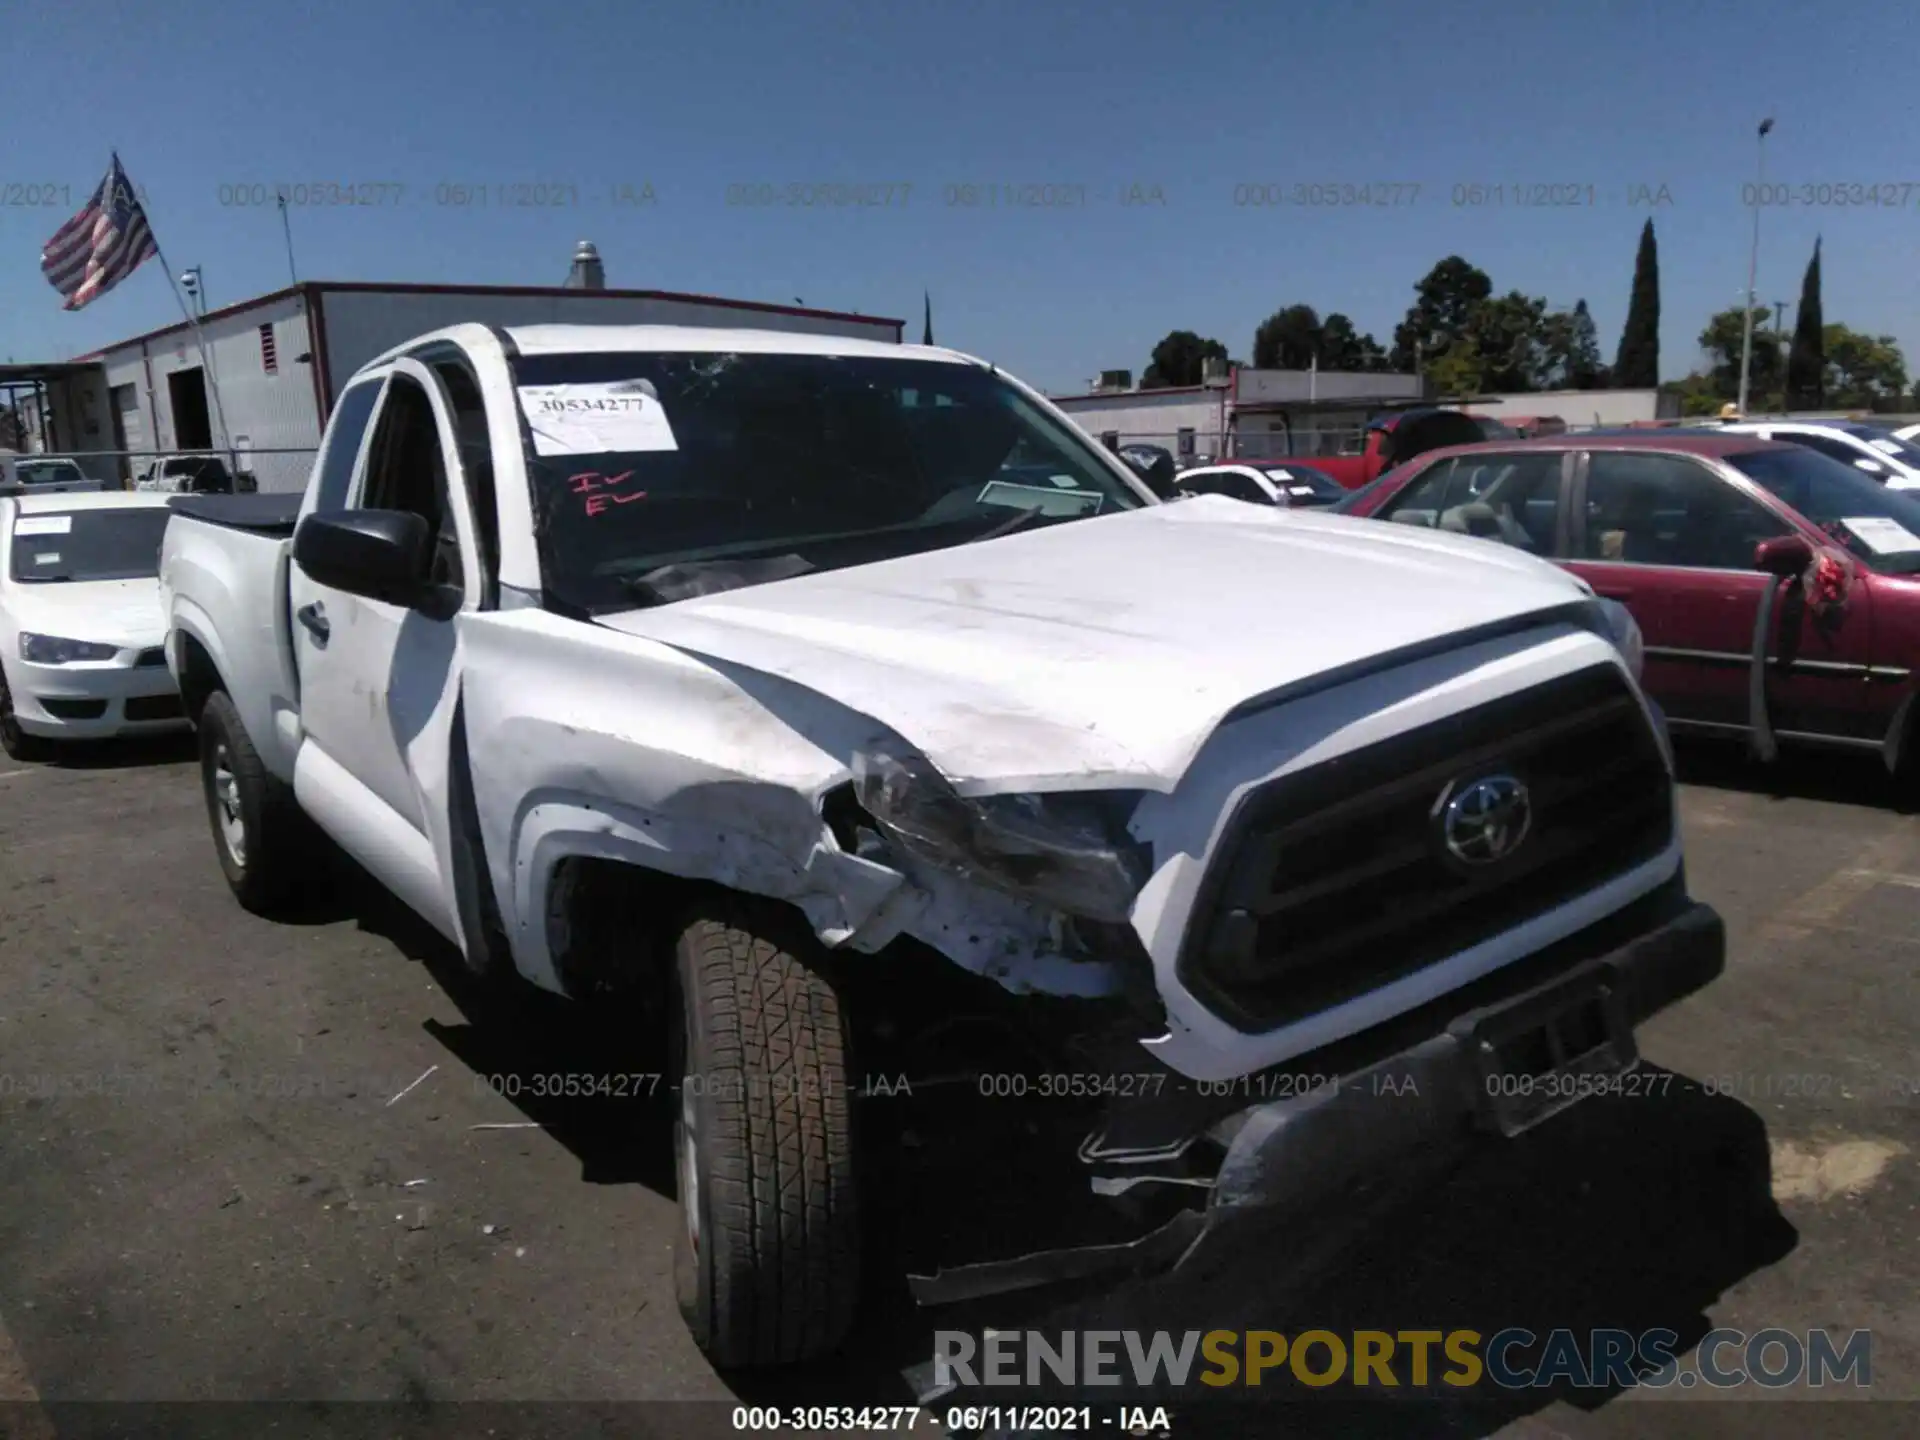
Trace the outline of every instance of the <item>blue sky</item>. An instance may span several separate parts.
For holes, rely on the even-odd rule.
[[[1245,359],[1257,321],[1288,302],[1341,311],[1386,340],[1433,262],[1458,252],[1509,287],[1567,305],[1586,297],[1610,361],[1625,313],[1638,229],[1651,213],[1661,243],[1663,377],[1692,368],[1701,324],[1745,287],[1758,119],[1773,113],[1768,178],[1796,185],[1908,186],[1904,209],[1792,205],[1763,211],[1759,298],[1793,302],[1816,232],[1825,235],[1825,317],[1897,338],[1920,371],[1920,193],[1912,7],[1890,4],[1388,3],[1304,4],[1047,0],[821,0],[664,6],[591,0],[552,5],[195,0],[170,6],[32,2],[9,9],[0,205],[0,359],[64,358],[179,317],[156,263],[74,316],[38,274],[39,246],[94,187],[117,146],[174,270],[199,264],[215,307],[286,284],[289,266],[275,209],[245,204],[251,186],[396,186],[380,206],[298,206],[291,217],[300,278],[557,284],[578,238],[597,242],[612,285],[709,293],[903,317],[917,340],[922,288],[932,291],[936,339],[991,358],[1055,393],[1075,390],[1102,368],[1143,369],[1153,343],[1174,327],[1216,336]],[[1411,203],[1305,209],[1235,203],[1238,186],[1420,186]],[[730,186],[896,186],[891,204],[772,207],[729,204]],[[1594,187],[1592,206],[1518,207],[1515,186]],[[1069,208],[982,203],[995,184],[1085,198]],[[501,207],[500,185],[548,186],[568,204]],[[1506,186],[1505,205],[1455,206],[1455,185]],[[68,189],[52,209],[19,203],[48,185]],[[654,193],[652,205],[617,205],[621,185]],[[489,204],[456,203],[458,186],[489,187]],[[1631,204],[1635,185],[1671,203]]]

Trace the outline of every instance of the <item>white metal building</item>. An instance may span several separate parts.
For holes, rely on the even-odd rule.
[[[1153,389],[1107,388],[1085,394],[1051,398],[1089,434],[1109,445],[1145,443],[1163,446],[1183,461],[1233,454],[1269,456],[1338,453],[1380,409],[1421,399],[1422,379],[1413,374],[1237,369],[1222,375],[1223,384]]]
[[[1556,417],[1572,428],[1607,428],[1679,416],[1678,398],[1662,397],[1657,389],[1626,389],[1622,390],[1584,390],[1532,392],[1480,398],[1459,407],[1470,413],[1507,421],[1532,417]]]
[[[209,313],[200,320],[215,386],[210,389],[193,329],[185,321],[129,339],[59,367],[44,382],[44,402],[52,423],[36,448],[74,455],[87,471],[111,481],[129,479],[124,455],[231,448],[264,492],[301,489],[335,397],[361,364],[414,336],[463,321],[512,326],[546,323],[663,324],[771,329],[900,343],[902,320],[669,292],[558,287],[470,286],[393,283],[307,282]]]

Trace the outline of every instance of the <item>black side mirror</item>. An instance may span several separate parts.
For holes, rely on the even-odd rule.
[[[1791,577],[1803,573],[1813,561],[1813,550],[1809,540],[1797,535],[1786,535],[1763,541],[1756,545],[1753,558],[1754,568],[1776,576]]]
[[[409,608],[419,605],[429,592],[433,543],[425,518],[412,512],[382,510],[356,510],[308,515],[295,530],[292,559],[315,582],[344,592]]]

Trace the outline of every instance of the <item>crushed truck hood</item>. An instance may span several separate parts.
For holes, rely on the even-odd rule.
[[[1252,506],[1218,497],[1204,497],[601,617],[602,625],[672,646],[706,662],[779,676],[872,717],[917,747],[964,791],[1121,786],[1169,790],[1222,719],[1247,702],[1324,674],[1464,632],[1579,602],[1586,592],[1568,573],[1501,545],[1366,520]]]

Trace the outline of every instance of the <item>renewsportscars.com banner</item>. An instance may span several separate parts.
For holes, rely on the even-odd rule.
[[[1599,1389],[1849,1387],[1871,1386],[1872,1332],[1867,1330],[1713,1329],[1683,1356],[1678,1333],[1670,1330],[1558,1329],[1542,1334],[1516,1327],[1488,1334],[1473,1330],[1239,1331],[1004,1331],[980,1336],[945,1330],[935,1334],[934,1384],[938,1390],[1038,1386],[1229,1389],[1259,1387],[1473,1390],[1566,1387]]]

